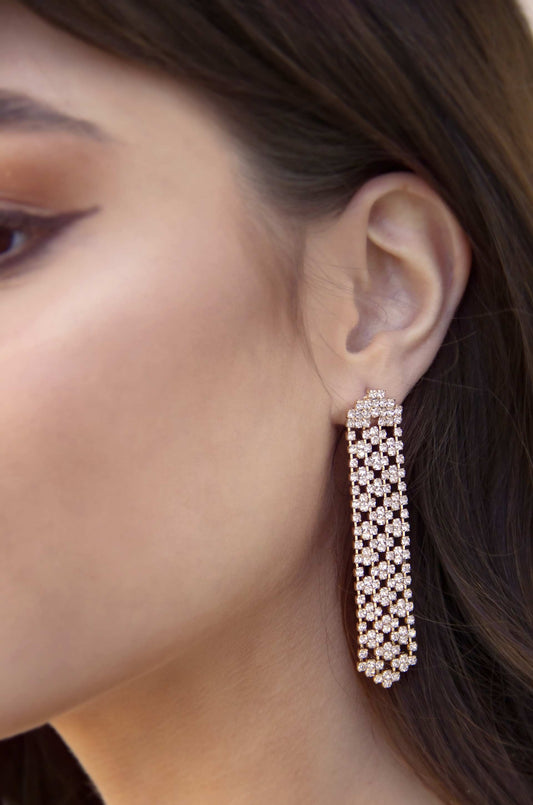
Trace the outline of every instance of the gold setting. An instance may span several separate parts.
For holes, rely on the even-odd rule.
[[[364,399],[354,402],[353,408],[348,411],[346,422],[352,499],[354,582],[359,648],[357,669],[384,687],[389,687],[412,665],[416,664],[416,632],[411,589],[408,510],[405,477],[401,422],[403,407],[392,398],[386,398],[384,389],[367,389]]]

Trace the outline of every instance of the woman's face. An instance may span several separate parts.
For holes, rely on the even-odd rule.
[[[299,573],[319,511],[334,429],[328,416],[328,398],[291,321],[287,278],[276,261],[275,225],[239,182],[239,151],[208,111],[170,80],[124,63],[55,29],[15,4],[2,3],[0,10],[0,213],[38,215],[42,223],[4,222],[0,229],[0,503],[2,559],[0,566],[0,738],[31,728],[121,681],[182,652],[256,606]],[[56,110],[35,120],[33,107],[7,94],[26,95]],[[56,114],[81,118],[92,125],[66,124]]]

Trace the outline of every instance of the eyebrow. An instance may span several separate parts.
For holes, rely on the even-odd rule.
[[[56,131],[66,132],[78,136],[100,142],[107,142],[114,141],[113,137],[94,123],[84,119],[70,116],[48,104],[25,94],[0,89],[0,133],[5,130],[51,132]]]

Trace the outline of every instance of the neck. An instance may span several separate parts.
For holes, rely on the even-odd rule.
[[[107,805],[140,805],[151,801],[163,805],[222,805],[248,801],[259,805],[300,802],[363,805],[369,802],[435,805],[442,802],[432,795],[384,742],[365,705],[365,696],[346,645],[332,564],[322,556],[297,584],[293,582],[257,609],[241,616],[224,630],[200,639],[195,647],[64,714],[51,722],[86,770]]]

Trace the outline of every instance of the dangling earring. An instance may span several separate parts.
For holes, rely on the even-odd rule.
[[[357,670],[374,679],[375,683],[387,688],[400,679],[400,674],[416,663],[416,632],[411,589],[408,510],[401,436],[402,405],[396,405],[394,398],[386,398],[383,389],[367,389],[365,397],[355,402],[346,419],[352,502],[354,565],[359,650]]]

